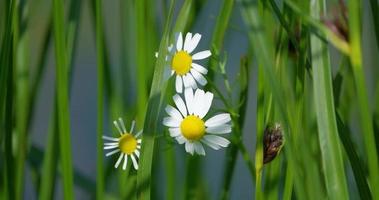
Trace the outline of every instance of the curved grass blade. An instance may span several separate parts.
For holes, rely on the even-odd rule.
[[[159,123],[159,118],[161,110],[161,104],[162,94],[164,82],[163,76],[165,64],[164,56],[158,56],[154,72],[147,109],[147,113],[145,118],[144,127],[143,140],[144,142],[142,146],[140,159],[139,162],[139,169],[137,173],[137,199],[149,200],[151,197],[151,180],[152,164],[154,152],[155,135],[162,129]],[[159,50],[159,55],[166,55],[167,51],[167,47],[169,43],[169,35],[170,23],[172,18],[175,0],[171,0],[169,14],[165,26],[164,31]]]

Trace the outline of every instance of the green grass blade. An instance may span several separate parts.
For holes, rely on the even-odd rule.
[[[139,163],[139,169],[137,173],[137,199],[149,200],[151,197],[151,174],[154,151],[155,136],[161,129],[162,126],[159,121],[159,117],[161,108],[161,100],[162,94],[161,94],[164,83],[163,75],[165,64],[164,56],[159,56],[156,63],[150,93],[150,97],[148,103],[147,110],[147,114],[145,118],[144,126],[143,141]],[[174,5],[175,5],[175,0],[171,0],[169,14],[165,26],[159,50],[159,55],[166,55],[167,51],[167,47],[169,44],[169,33],[170,23],[172,18]]]
[[[64,3],[60,0],[53,0],[54,31],[55,47],[56,69],[57,90],[58,102],[58,125],[59,131],[60,153],[60,160],[62,168],[63,192],[65,198],[69,199],[73,198],[73,180],[71,147],[71,143],[69,115],[68,81],[68,73],[67,52],[65,40],[64,21]]]
[[[103,25],[102,10],[102,0],[96,0],[95,4],[96,34],[97,59],[97,102],[97,166],[96,171],[97,169],[96,184],[96,199],[104,199],[104,189],[103,152],[103,142],[102,137],[104,129],[103,125],[104,119],[103,121],[104,113],[104,51],[103,53],[104,47]]]
[[[361,127],[361,131],[364,143],[364,145],[367,157],[368,167],[368,174],[369,181],[371,188],[372,195],[374,199],[379,198],[379,169],[378,158],[373,127],[372,114],[370,111],[368,98],[367,89],[365,82],[365,77],[362,62],[361,39],[361,1],[349,1],[348,8],[349,12],[349,27],[351,51],[350,59],[353,70],[354,77],[356,88],[357,99],[359,111],[359,116]]]
[[[377,47],[379,48],[379,4],[377,0],[370,0],[370,4],[372,17],[374,28],[374,30],[376,38]]]
[[[327,45],[315,36],[311,36],[311,43],[313,75],[314,99],[316,103],[316,110],[318,129],[319,140],[321,149],[324,174],[329,198],[334,199],[347,199],[348,197],[347,186],[343,163],[343,159],[341,153],[337,127],[335,113],[331,74],[331,70],[328,50]],[[312,3],[311,14],[316,20],[320,19],[320,14],[323,10],[324,2],[321,0],[313,4]]]

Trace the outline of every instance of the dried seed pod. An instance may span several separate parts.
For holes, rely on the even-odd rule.
[[[264,132],[264,160],[264,164],[271,162],[277,155],[282,147],[283,143],[283,137],[282,130],[280,124],[276,124],[273,126],[267,126]]]

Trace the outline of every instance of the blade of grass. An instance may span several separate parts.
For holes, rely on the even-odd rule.
[[[370,111],[365,79],[362,62],[361,41],[361,1],[349,1],[348,7],[349,19],[349,28],[351,51],[350,59],[353,70],[354,77],[356,88],[357,95],[356,96],[358,104],[359,112],[359,116],[361,127],[362,136],[364,141],[364,146],[366,151],[368,166],[368,176],[372,194],[373,198],[379,198],[379,168],[377,151],[375,141],[372,118],[372,114]]]
[[[335,114],[334,102],[331,76],[331,72],[329,54],[326,44],[325,44],[315,36],[311,36],[311,43],[313,75],[314,98],[317,118],[319,140],[322,154],[322,161],[328,196],[332,199],[347,199],[348,197],[347,186],[344,169],[339,140]],[[325,11],[323,9],[325,5],[323,1],[321,0],[312,4],[311,5],[311,16],[316,20],[320,19],[320,13]]]
[[[370,0],[370,4],[372,17],[374,28],[374,30],[376,38],[376,42],[378,49],[379,47],[379,4],[377,0]]]
[[[156,63],[150,92],[150,96],[147,107],[147,114],[145,118],[144,126],[143,143],[141,151],[141,155],[139,163],[139,169],[137,173],[137,199],[149,200],[151,192],[151,173],[154,151],[155,135],[161,130],[161,126],[159,123],[159,117],[161,109],[161,94],[164,82],[163,78],[163,74],[165,65],[164,56],[159,56]],[[170,23],[172,18],[174,5],[175,5],[175,0],[171,0],[169,13],[166,22],[163,35],[160,46],[158,55],[166,55],[167,51],[167,47],[169,43],[169,33]]]
[[[63,193],[65,198],[69,199],[73,198],[73,180],[71,150],[70,131],[68,93],[68,73],[67,52],[64,34],[64,3],[60,0],[53,0],[54,30],[55,48],[56,68],[56,72],[58,104],[58,119],[60,155],[60,160],[62,167]]]
[[[104,189],[103,156],[102,137],[104,129],[103,125],[104,109],[104,51],[103,53],[104,45],[103,29],[102,8],[102,0],[96,0],[95,4],[96,34],[97,59],[97,119],[97,166],[96,171],[97,169],[96,182],[96,199],[104,199]]]

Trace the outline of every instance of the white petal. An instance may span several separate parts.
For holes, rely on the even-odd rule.
[[[185,37],[184,45],[183,50],[189,52],[187,51],[189,46],[190,46],[192,38],[192,33],[188,32]]]
[[[105,146],[116,146],[120,143],[116,142],[112,142],[108,143],[104,143]]]
[[[183,80],[184,87],[186,88],[191,87],[191,83],[188,76],[187,75],[189,74],[186,74],[182,76]]]
[[[191,73],[187,73],[187,75],[189,83],[189,87],[192,87],[193,89],[197,89],[197,85],[195,80]]]
[[[118,131],[120,135],[123,135],[123,132],[120,127],[117,121],[116,120],[114,121],[113,122]]]
[[[138,170],[138,164],[133,154],[130,155],[132,160],[133,164],[135,170]]]
[[[137,138],[142,134],[143,130],[141,130],[136,134],[135,135],[136,139]]]
[[[119,138],[115,138],[106,136],[102,136],[103,139],[111,141],[119,141]]]
[[[165,117],[163,120],[163,125],[170,127],[179,127],[180,125],[180,121],[177,120],[171,117]]]
[[[141,144],[142,140],[143,139],[138,139],[137,142],[139,144]]]
[[[180,128],[169,128],[170,136],[173,137],[179,137],[177,136],[181,135],[181,133]]]
[[[113,145],[115,146],[105,146],[104,149],[113,149],[118,147],[118,145]]]
[[[135,152],[134,152],[138,159],[140,156],[140,151],[139,150],[135,150]]]
[[[213,149],[215,150],[219,150],[221,147],[219,145],[212,143],[208,141],[203,138],[202,140],[201,138],[201,142],[207,145]]]
[[[181,135],[175,138],[178,142],[179,144],[183,144],[183,143],[187,142],[187,139]]]
[[[202,66],[196,63],[194,63],[192,62],[191,66],[193,66],[191,67],[200,73],[205,74],[203,75],[207,74],[208,70]]]
[[[124,134],[127,133],[124,122],[122,118],[119,118],[119,121]]]
[[[231,131],[231,126],[227,124],[223,124],[225,125],[222,125],[211,127],[206,128],[206,132],[208,133],[219,134],[223,134],[230,133]]]
[[[223,147],[227,147],[230,143],[228,140],[222,137],[214,135],[205,135],[204,137],[204,141],[205,140],[211,143],[216,144]]]
[[[177,94],[173,96],[173,99],[175,103],[177,108],[178,108],[184,118],[185,117],[187,116],[187,112],[185,104],[182,98]]]
[[[192,37],[192,38],[190,43],[186,51],[189,53],[191,53],[197,46],[201,38],[201,35],[197,33]]]
[[[205,156],[205,151],[201,143],[199,142],[194,142],[194,149],[197,154]]]
[[[231,118],[229,113],[224,113],[216,115],[215,116],[209,119],[205,122],[205,126],[210,127],[221,125],[227,123],[231,121]]]
[[[194,96],[192,88],[186,88],[185,93],[184,92],[186,104],[188,110],[188,114],[192,114],[194,113],[193,110],[193,100]]]
[[[192,56],[192,59],[195,60],[199,60],[207,58],[207,57],[211,56],[211,52],[208,50],[204,50],[206,51],[202,51],[197,53]]]
[[[183,83],[182,79],[180,75],[177,75],[176,78],[175,82],[176,92],[181,93],[182,93]]]
[[[180,31],[178,38],[176,46],[177,51],[181,51],[183,47],[183,37],[181,32]]]
[[[136,123],[134,119],[132,122],[131,128],[129,132],[129,133],[133,133],[135,127],[135,123]]]
[[[179,111],[175,108],[169,105],[167,105],[165,109],[166,113],[172,117],[173,118],[177,120],[177,121],[181,121],[183,118]]]
[[[203,104],[204,104],[202,112],[199,116],[201,118],[203,118],[208,112],[212,104],[213,98],[214,97],[213,93],[209,92],[206,92],[203,98],[204,98],[204,100]]]
[[[118,167],[121,162],[124,155],[124,153],[121,153],[117,161],[114,166],[115,168],[119,168]]]
[[[125,170],[126,170],[127,164],[127,155],[125,154],[124,153],[125,157],[124,155],[124,160],[122,169]]]
[[[199,115],[201,112],[203,104],[203,99],[205,92],[203,90],[199,89],[198,89],[195,91],[193,105],[192,105],[193,107],[194,115]]]
[[[192,156],[194,152],[194,147],[193,143],[188,141],[188,142],[185,143],[185,148],[186,152],[190,153]]]
[[[191,69],[191,73],[195,80],[200,83],[200,85],[204,86],[205,84],[206,86],[207,81],[204,76],[194,69]]]
[[[110,152],[106,154],[106,157],[110,156],[120,151],[120,149],[116,149],[116,150]]]

